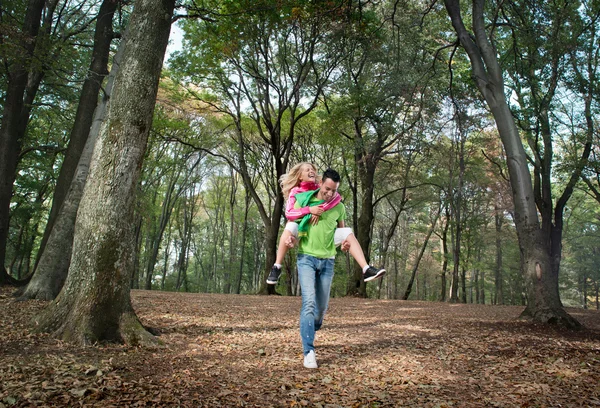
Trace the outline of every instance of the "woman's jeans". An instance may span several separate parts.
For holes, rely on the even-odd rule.
[[[308,354],[314,347],[315,332],[321,328],[323,318],[328,306],[331,285],[334,273],[334,259],[323,259],[304,254],[299,254],[297,260],[298,275],[302,296],[302,306],[300,314],[300,332],[303,348],[304,355]]]

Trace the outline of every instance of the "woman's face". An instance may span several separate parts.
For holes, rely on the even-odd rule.
[[[316,180],[316,172],[313,167],[307,164],[302,167],[300,178],[301,176],[301,181],[303,181],[308,182],[306,181],[315,182]]]

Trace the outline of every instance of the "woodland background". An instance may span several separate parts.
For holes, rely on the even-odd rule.
[[[387,268],[386,278],[368,285],[360,282],[352,260],[339,255],[331,295],[491,304],[524,305],[527,300],[504,152],[490,112],[475,89],[467,55],[460,49],[442,2],[387,1],[330,2],[253,2],[224,0],[177,3],[175,18],[183,33],[183,46],[165,61],[148,143],[135,196],[135,266],[131,273],[131,287],[156,290],[235,294],[266,293],[265,278],[283,221],[277,178],[296,162],[311,161],[321,170],[332,166],[342,174],[341,193],[353,228],[372,263]],[[600,5],[595,1],[517,1],[485,3],[486,13],[494,13],[495,30],[492,34],[504,75],[507,97],[530,161],[536,192],[541,190],[537,177],[544,173],[552,183],[542,206],[559,202],[565,189],[571,193],[565,205],[559,285],[561,300],[567,306],[599,308],[600,261],[598,135],[598,20]],[[98,89],[88,100],[96,104],[112,61],[128,22],[133,4],[127,1],[53,0],[45,3],[38,44],[31,59],[16,171],[11,193],[4,265],[11,279],[25,280],[36,268],[60,203],[57,193],[65,195],[87,139],[76,134],[88,84],[94,81]],[[11,62],[20,52],[11,39],[26,14],[20,1],[6,0],[1,6],[3,64],[0,90],[6,114]],[[292,250],[287,259],[277,293],[294,296],[299,294]],[[35,291],[30,298],[55,298],[51,296]],[[94,67],[102,57],[106,66]],[[104,32],[104,50],[98,50]],[[587,145],[587,159],[580,159]]]

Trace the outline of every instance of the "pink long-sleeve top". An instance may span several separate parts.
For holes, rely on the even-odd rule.
[[[301,182],[300,185],[291,189],[287,202],[285,211],[285,215],[288,221],[294,221],[310,213],[310,207],[308,206],[300,208],[294,208],[296,201],[295,196],[296,194],[312,190],[316,190],[320,187],[317,183],[311,182]],[[339,193],[336,193],[332,200],[319,205],[325,211],[326,211],[334,207],[341,201],[341,197]]]

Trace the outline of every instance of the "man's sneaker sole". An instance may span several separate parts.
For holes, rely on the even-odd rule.
[[[371,277],[366,278],[365,277],[364,282],[369,282],[383,276],[386,272],[386,270],[385,269],[381,269],[377,274]]]
[[[272,281],[267,279],[266,283],[268,284],[275,285],[279,282],[277,281]]]

